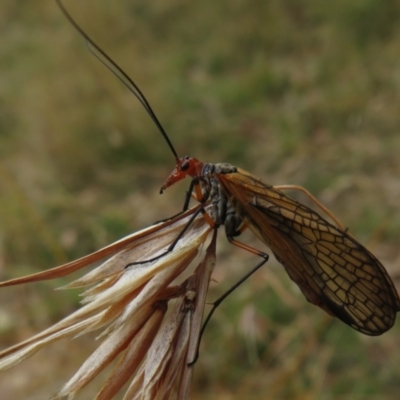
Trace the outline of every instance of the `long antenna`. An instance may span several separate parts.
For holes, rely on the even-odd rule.
[[[71,24],[86,41],[91,52],[126,86],[142,105],[145,109],[155,124],[166,141],[176,160],[178,160],[178,156],[172,144],[165,131],[143,93],[130,77],[125,73],[123,69],[118,65],[92,40],[74,20],[65,8],[60,0],[55,0],[58,6],[64,15]]]

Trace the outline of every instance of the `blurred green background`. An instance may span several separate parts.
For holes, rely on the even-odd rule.
[[[70,1],[64,4],[86,32],[134,79],[148,98],[179,153],[212,162],[229,162],[248,170],[273,185],[288,183],[305,186],[338,216],[350,230],[386,267],[397,285],[400,277],[400,156],[400,2],[393,0],[318,1],[312,0],[151,1]],[[0,7],[0,275],[3,280],[42,270],[87,254],[127,234],[180,211],[187,186],[183,182],[160,196],[157,192],[174,165],[174,159],[148,116],[131,94],[87,50],[81,37],[72,29],[52,0],[1,0]],[[381,338],[364,337],[308,303],[273,259],[218,308],[205,334],[193,386],[193,399],[397,399],[400,388],[400,362],[399,323]],[[79,306],[78,293],[53,291],[71,279],[0,290],[0,342],[4,348],[52,324]],[[96,345],[90,337],[54,345],[0,377],[2,399],[42,399],[58,390]],[[229,245],[220,234],[219,260],[210,299],[215,298],[258,261]],[[78,398],[93,398],[99,379]]]

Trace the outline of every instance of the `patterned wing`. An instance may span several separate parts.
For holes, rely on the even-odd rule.
[[[272,251],[278,260],[285,268],[292,280],[296,282],[308,300],[362,333],[369,335],[380,335],[392,327],[395,321],[396,314],[400,309],[400,301],[393,283],[382,264],[365,248],[348,234],[331,224],[311,209],[293,200],[274,188],[248,173],[239,169],[237,173],[216,175],[235,209],[249,227]]]

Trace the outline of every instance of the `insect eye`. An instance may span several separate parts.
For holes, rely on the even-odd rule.
[[[189,167],[190,163],[189,165],[189,162],[186,161],[182,163],[180,167],[181,171],[187,171]]]

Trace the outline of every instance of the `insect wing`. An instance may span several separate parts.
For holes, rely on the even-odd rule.
[[[314,211],[290,198],[278,190],[239,168],[237,173],[225,174],[218,174],[217,178],[235,209],[252,231],[272,250],[278,261],[282,264],[293,281],[297,283],[303,293],[308,300],[362,333],[369,335],[380,335],[392,327],[396,317],[396,312],[400,310],[400,301],[394,285],[382,264],[366,249],[349,235],[331,224]]]

